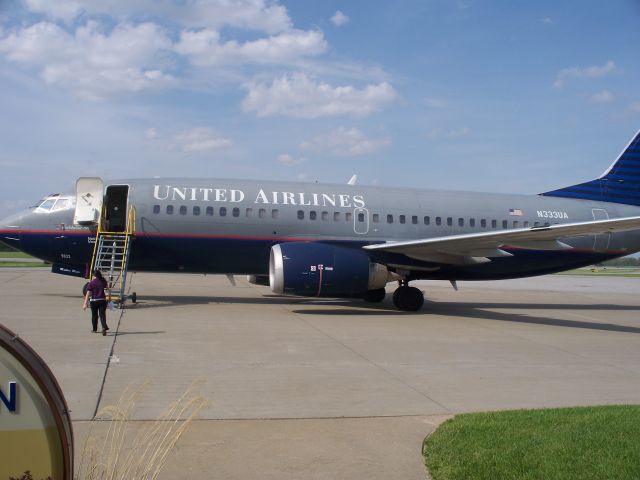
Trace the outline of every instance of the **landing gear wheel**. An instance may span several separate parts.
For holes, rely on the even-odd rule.
[[[381,289],[369,290],[364,294],[363,299],[367,302],[374,303],[378,303],[383,301],[386,295],[386,290],[383,288],[379,288]]]
[[[422,292],[418,289],[414,287],[402,286],[397,289],[394,293],[393,298],[394,305],[401,310],[406,311],[417,311],[424,305],[424,297]]]
[[[87,282],[83,285],[82,290],[82,296],[85,297],[86,295],[89,283],[90,282]]]
[[[137,302],[137,296],[136,292],[133,292],[130,296],[132,303],[136,304],[135,303]]]
[[[395,290],[392,297],[392,301],[395,307],[399,309],[401,309],[400,305],[399,304],[399,298],[401,290],[404,289],[409,288],[405,286],[401,286]]]

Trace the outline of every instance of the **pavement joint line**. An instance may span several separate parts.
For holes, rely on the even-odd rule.
[[[122,309],[120,314],[115,332],[113,336],[113,340],[111,346],[106,362],[104,373],[100,386],[97,400],[95,408],[92,417],[93,421],[97,415],[103,394],[107,376],[111,362],[111,358],[114,352],[116,342],[121,322],[124,315],[124,309]]]
[[[190,422],[252,422],[257,421],[266,422],[312,420],[326,420],[330,421],[341,420],[368,420],[383,419],[406,418],[427,418],[450,417],[457,414],[453,412],[448,413],[424,414],[388,415],[343,416],[317,416],[295,417],[269,417],[233,418],[222,417],[212,418],[194,418]],[[132,418],[125,421],[134,423],[147,422],[176,422],[175,418],[165,420],[150,418],[146,419],[142,418]],[[82,419],[74,420],[74,422],[110,422],[115,420],[109,419],[95,418],[93,419]],[[177,422],[182,422],[186,420],[180,420]],[[429,424],[436,425],[434,422]]]
[[[301,321],[317,331],[345,348],[361,358],[370,364],[376,367],[386,373],[393,378],[419,395],[442,408],[448,413],[453,413],[450,409],[441,403],[408,383],[400,377],[391,372],[387,369],[368,358],[364,355],[311,323],[304,318],[299,314],[292,311],[290,312],[301,320]]]
[[[9,283],[19,279],[25,276],[26,274],[27,273],[22,273],[18,275],[18,276],[10,278],[7,280],[3,281],[3,283]]]

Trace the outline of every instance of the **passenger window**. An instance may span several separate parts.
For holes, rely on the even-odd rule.
[[[393,215],[389,214],[387,216],[387,223],[392,224],[393,222]]]
[[[240,209],[237,207],[235,207],[232,209],[232,213],[233,217],[239,217],[240,215]]]
[[[463,218],[459,218],[458,221],[458,226],[463,227],[464,225],[464,220]]]
[[[375,213],[372,217],[373,223],[379,223],[379,214]]]
[[[516,220],[514,220],[513,223],[513,228],[518,228],[519,222]]]
[[[219,216],[223,217],[226,216],[227,211],[226,207],[220,207],[219,212]]]
[[[180,206],[179,210],[179,214],[182,215],[186,215],[187,213],[187,207],[185,206]]]
[[[263,219],[266,218],[266,209],[261,209],[263,208],[259,209],[259,218]]]
[[[316,220],[317,215],[316,211],[310,211],[309,214],[309,219],[312,220]]]
[[[272,219],[277,219],[279,216],[279,211],[278,209],[274,209],[273,211],[272,209]]]
[[[297,213],[297,217],[299,220],[303,220],[304,218],[304,211],[300,210],[298,210]]]
[[[495,229],[497,228],[497,220],[492,220],[491,223],[492,228]]]
[[[199,216],[200,214],[200,206],[194,206],[193,209],[193,215],[195,216]]]
[[[485,219],[481,219],[480,223],[482,228],[486,228],[487,226],[487,220]]]
[[[442,224],[442,220],[441,217],[436,217],[436,225],[439,226]]]
[[[154,205],[153,208],[153,213],[155,214],[159,214],[160,212],[160,205]]]
[[[448,217],[447,220],[447,225],[452,227],[453,223],[452,217]]]
[[[526,229],[527,228],[529,227],[529,221],[525,221],[523,225]]]
[[[425,216],[423,220],[425,225],[429,225],[430,223],[430,218],[429,216]]]
[[[418,224],[418,217],[414,215],[413,217],[412,215],[412,224]]]
[[[340,221],[340,212],[334,212],[333,219],[334,217],[334,221]]]
[[[469,221],[470,228],[471,227],[475,227],[475,218],[471,218]]]
[[[508,227],[508,222],[507,220],[503,220],[502,225],[503,229],[507,229]]]
[[[214,208],[210,206],[209,205],[206,209],[206,215],[209,216],[213,216],[214,214]]]
[[[251,217],[252,215],[252,208],[246,208],[246,217]]]
[[[534,225],[534,227],[539,227],[540,225],[540,223],[539,222],[535,222]]]
[[[405,224],[405,215],[400,215],[399,217],[399,221],[401,224]]]
[[[173,205],[167,205],[166,209],[166,213],[171,215],[172,214],[173,214],[174,209]]]
[[[350,212],[346,212],[345,215],[345,220],[348,222],[352,221],[353,217],[353,214]]]
[[[322,220],[324,221],[328,221],[329,219],[329,213],[325,211],[323,211],[321,215]]]
[[[358,222],[362,222],[361,223],[365,221],[365,217],[364,213],[359,213],[358,216]]]

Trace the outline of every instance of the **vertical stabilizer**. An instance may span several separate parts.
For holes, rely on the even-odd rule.
[[[640,130],[618,158],[602,176],[595,180],[543,193],[540,195],[593,200],[640,206]]]

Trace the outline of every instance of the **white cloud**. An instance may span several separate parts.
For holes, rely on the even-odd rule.
[[[545,18],[541,19],[542,23],[549,25],[555,24],[552,18],[548,17],[543,17]]]
[[[640,101],[636,101],[638,102],[634,102],[630,105],[629,110],[635,113],[640,113]]]
[[[215,129],[199,127],[181,132],[175,136],[175,143],[178,148],[187,153],[208,151],[209,150],[218,150],[230,147],[232,142],[218,133]]]
[[[278,164],[279,163],[289,166],[293,166],[301,164],[305,162],[307,160],[303,157],[295,157],[287,153],[286,154],[282,154],[277,157]]]
[[[226,25],[274,33],[291,29],[291,20],[285,7],[275,2],[266,2],[262,0],[140,0],[133,2],[126,0],[103,0],[90,2],[78,0],[25,0],[27,6],[31,11],[44,14],[68,23],[80,15],[84,14],[89,16],[106,15],[119,19],[141,16],[146,18],[157,16],[168,18],[180,25],[193,28],[202,27],[214,28]]]
[[[164,30],[155,24],[145,23],[134,26],[129,24],[119,24],[108,34],[103,33],[96,22],[90,21],[71,34],[55,24],[47,22],[41,22],[14,32],[0,40],[0,52],[4,52],[9,60],[36,67],[47,84],[59,86],[70,91],[77,97],[96,100],[122,94],[163,89],[175,85],[175,77],[163,71],[164,65],[161,52],[171,47],[171,42]]]
[[[306,180],[308,176],[308,174],[306,173],[299,173],[296,177],[297,180],[302,181]]]
[[[245,112],[255,111],[258,117],[280,115],[298,118],[312,118],[347,115],[358,117],[363,117],[371,114],[394,102],[399,96],[390,84],[383,82],[376,85],[368,85],[361,90],[352,86],[344,86],[334,87],[326,83],[320,83],[303,73],[295,73],[290,75],[284,75],[274,80],[269,84],[253,82],[246,85],[248,92],[242,103],[242,107]]]
[[[157,130],[154,128],[150,128],[146,130],[145,134],[145,138],[149,140],[152,140],[157,138],[158,136]]]
[[[603,104],[610,103],[614,101],[615,97],[610,91],[605,89],[601,92],[594,94],[589,97],[589,102],[597,104]]]
[[[598,78],[622,72],[613,61],[609,60],[603,66],[592,66],[583,68],[577,67],[566,68],[559,71],[553,86],[559,88],[563,86],[569,78]]]
[[[427,133],[427,137],[432,140],[443,139],[447,139],[454,140],[462,138],[468,136],[472,131],[467,127],[457,129],[444,129],[440,128],[434,129]]]
[[[309,142],[306,142],[300,145],[300,150],[316,153],[326,153],[335,156],[357,156],[371,154],[378,152],[383,148],[391,145],[391,138],[387,136],[379,138],[368,138],[363,132],[356,128],[350,128],[340,127],[326,135],[319,135]]]
[[[432,97],[428,97],[423,100],[424,103],[427,107],[435,109],[440,109],[448,107],[448,103],[446,100],[438,98]]]
[[[327,44],[321,31],[310,31],[292,30],[272,36],[242,43],[235,41],[220,42],[220,34],[216,30],[208,29],[197,31],[182,31],[180,41],[174,46],[175,51],[188,57],[193,64],[200,66],[208,66],[232,63],[281,64],[290,63],[301,57],[318,55],[324,53],[327,48]]]
[[[335,26],[339,27],[349,22],[349,17],[339,10],[338,9],[332,17],[331,16],[331,21]]]

